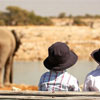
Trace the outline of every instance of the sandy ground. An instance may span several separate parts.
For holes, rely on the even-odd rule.
[[[11,30],[11,29],[15,29],[17,33],[23,34],[24,35],[22,39],[21,37],[22,46],[21,44],[20,47],[16,54],[14,58],[15,60],[26,61],[44,60],[47,56],[48,54],[48,48],[51,44],[56,42],[59,41],[64,42],[69,45],[70,49],[72,49],[78,55],[79,59],[82,59],[91,60],[90,53],[94,50],[100,47],[100,29],[99,27],[93,28],[91,29],[90,27],[82,26],[21,26],[17,27],[2,27]]]

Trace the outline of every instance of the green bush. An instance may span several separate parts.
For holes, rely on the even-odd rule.
[[[58,17],[59,18],[65,18],[66,16],[67,15],[63,12],[59,14]]]
[[[74,18],[73,21],[73,25],[84,26],[88,25],[83,21],[77,18]]]

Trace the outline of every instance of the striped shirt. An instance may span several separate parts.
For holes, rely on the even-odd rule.
[[[71,75],[66,71],[57,71],[59,72],[49,71],[51,72],[47,72],[42,75],[40,79],[39,86],[39,90],[42,91],[53,91],[51,92],[56,91],[79,91],[80,90],[79,87],[77,79],[73,76]]]
[[[96,70],[91,71],[86,77],[84,84],[83,91],[99,91],[100,93],[100,64],[96,69]]]

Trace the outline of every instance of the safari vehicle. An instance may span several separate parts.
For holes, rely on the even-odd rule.
[[[67,92],[61,91],[63,92],[55,92],[51,93],[53,92],[41,91],[0,91],[0,99],[3,100],[100,100],[100,92]]]

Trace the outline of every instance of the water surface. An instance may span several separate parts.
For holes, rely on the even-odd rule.
[[[39,80],[41,75],[45,72],[48,71],[43,65],[42,62],[36,61],[38,62],[14,62],[14,74],[13,72],[14,78],[14,83],[19,84],[35,85],[38,85]],[[83,84],[85,78],[87,74],[88,73],[93,70],[96,69],[97,65],[97,63],[89,61],[82,60],[80,61],[79,61],[72,67],[67,70],[67,71],[73,75],[78,79],[80,84]]]

